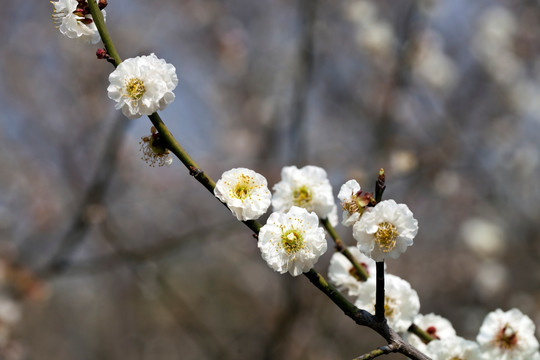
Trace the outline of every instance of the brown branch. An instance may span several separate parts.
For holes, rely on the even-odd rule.
[[[125,261],[133,275],[141,282],[144,282],[136,266],[146,263],[156,269],[156,279],[162,291],[159,292],[159,299],[164,307],[171,315],[176,322],[178,326],[185,329],[185,333],[196,343],[203,352],[208,354],[209,358],[216,359],[226,359],[231,358],[227,347],[205,324],[203,320],[199,318],[197,311],[193,310],[188,302],[171,286],[157,263],[154,262],[143,253],[129,250],[118,241],[117,233],[110,222],[105,222],[102,228],[106,239],[117,254]]]
[[[180,251],[182,247],[195,241],[200,242],[204,240],[205,236],[209,236],[208,227],[213,228],[218,228],[222,231],[227,231],[235,225],[228,221],[205,225],[192,231],[173,237],[156,240],[156,244],[133,249],[133,253],[124,253],[122,257],[116,252],[88,259],[68,263],[62,272],[50,272],[41,278],[48,278],[60,275],[65,276],[92,275],[120,267],[125,265],[128,258],[133,262],[139,262],[149,260],[158,260],[163,257],[169,256],[174,253]],[[133,255],[134,254],[144,254],[144,258]],[[110,216],[106,221],[111,221]]]
[[[322,225],[323,225],[335,243],[335,250],[343,254],[351,263],[361,281],[365,281],[368,279],[369,275],[366,269],[362,265],[358,263],[357,259],[352,255],[343,242],[327,218],[321,220]]]
[[[41,269],[36,272],[40,277],[48,277],[55,273],[59,273],[69,266],[70,258],[71,254],[76,251],[83,241],[90,225],[87,218],[87,211],[89,206],[103,203],[106,192],[116,166],[118,156],[117,155],[122,144],[123,135],[128,126],[131,122],[123,116],[118,116],[107,139],[100,159],[97,164],[95,174],[81,202],[75,211],[71,225],[61,240],[56,252],[52,255],[50,259]]]
[[[312,269],[304,274],[314,285],[326,295],[349,317],[359,325],[368,327],[372,329],[384,338],[388,344],[395,348],[395,352],[403,354],[414,360],[431,360],[425,355],[402,339],[397,332],[390,328],[385,320],[379,322],[375,316],[364,310],[359,309],[351,303],[335,288],[331,285],[319,274]]]
[[[296,162],[301,163],[306,160],[305,147],[306,139],[305,132],[306,110],[306,105],[312,80],[315,60],[314,53],[314,37],[315,23],[317,14],[318,0],[298,0],[298,12],[300,27],[300,36],[298,50],[298,57],[292,92],[291,108],[289,132],[290,140],[290,154],[295,154]]]

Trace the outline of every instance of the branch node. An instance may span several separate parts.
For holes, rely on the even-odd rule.
[[[203,174],[204,173],[203,170],[200,169],[193,166],[189,166],[189,174],[192,176],[197,177]]]

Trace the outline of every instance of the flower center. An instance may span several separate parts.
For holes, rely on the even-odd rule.
[[[132,78],[128,80],[127,80],[125,84],[125,89],[128,97],[132,99],[133,100],[138,100],[142,98],[146,90],[144,84],[144,82],[140,79],[136,78]]]
[[[364,193],[360,191],[352,194],[350,200],[345,200],[342,204],[342,208],[350,214],[358,213],[362,214],[366,206],[373,202],[372,194],[368,193]]]
[[[304,207],[311,201],[312,197],[310,190],[305,186],[301,186],[301,187],[296,189],[293,193],[293,197],[295,205],[297,205],[301,207]]]
[[[381,250],[386,253],[390,252],[396,245],[396,239],[399,234],[398,234],[396,226],[387,222],[383,222],[378,225],[378,229],[375,234],[375,237]]]
[[[240,199],[245,199],[248,195],[249,190],[248,190],[247,186],[243,183],[238,183],[235,188],[234,191],[235,196]]]
[[[450,359],[448,360],[465,360],[463,359],[462,358],[458,356],[455,356]]]
[[[498,332],[498,333],[495,339],[495,343],[499,348],[507,350],[514,348],[517,344],[518,341],[517,332],[513,329],[507,324]]]
[[[253,188],[252,184],[253,180],[253,178],[247,175],[243,174],[241,174],[238,178],[239,181],[237,183],[233,190],[233,196],[234,196],[239,199],[243,200],[248,197],[251,192]]]
[[[304,243],[302,234],[296,229],[292,229],[287,231],[282,234],[281,239],[281,243],[283,248],[288,254],[295,253],[300,250],[304,247]]]
[[[361,212],[357,201],[354,201],[354,199],[351,200],[342,202],[342,206],[343,210],[347,211],[349,214],[353,214],[357,212]]]

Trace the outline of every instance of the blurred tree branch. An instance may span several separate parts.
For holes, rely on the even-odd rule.
[[[92,274],[104,272],[125,265],[128,259],[132,262],[145,262],[151,260],[158,260],[164,257],[169,256],[181,250],[186,245],[202,241],[206,238],[213,235],[208,229],[209,225],[204,226],[178,236],[163,238],[159,240],[155,240],[155,244],[130,250],[132,251],[122,253],[122,257],[117,251],[111,254],[69,263],[64,272],[52,272],[47,274],[47,277],[52,277],[60,275],[65,276],[75,276]],[[235,224],[228,221],[210,225],[211,228],[218,228],[225,232],[233,229]],[[109,216],[105,222],[113,221]],[[145,254],[142,257],[137,254]]]
[[[296,64],[295,76],[293,79],[293,88],[291,104],[289,133],[290,139],[290,154],[294,154],[294,159],[290,159],[293,163],[302,164],[307,161],[306,144],[307,136],[306,119],[306,106],[309,96],[309,91],[313,76],[315,56],[314,55],[314,34],[317,14],[318,0],[298,0],[299,29],[300,37],[298,47],[298,58]]]
[[[204,353],[208,354],[208,359],[233,359],[230,355],[227,347],[205,324],[203,320],[198,317],[198,311],[194,311],[189,304],[169,283],[162,270],[158,264],[150,259],[146,253],[127,249],[119,240],[119,231],[115,229],[112,223],[109,221],[104,223],[102,228],[106,239],[118,255],[128,266],[133,275],[141,282],[144,282],[137,270],[137,266],[148,264],[155,268],[157,282],[161,290],[158,297],[165,309],[169,312],[176,322],[178,326],[185,329],[185,333],[189,335],[198,345],[200,350]]]
[[[121,146],[125,131],[130,123],[128,119],[120,115],[114,122],[112,129],[107,138],[101,158],[97,165],[95,174],[80,204],[76,210],[69,228],[62,239],[56,251],[48,262],[42,268],[37,271],[38,275],[42,277],[47,277],[55,273],[62,272],[69,264],[71,254],[80,246],[90,226],[88,219],[88,210],[90,206],[99,205],[103,202],[107,189],[115,169],[118,158],[117,154]]]
[[[394,128],[394,110],[395,102],[400,90],[406,86],[407,76],[410,70],[411,53],[414,49],[411,45],[416,23],[415,22],[418,12],[418,6],[415,0],[411,2],[403,16],[403,25],[401,31],[397,32],[399,38],[395,50],[395,59],[390,77],[383,92],[374,132],[379,152],[386,158],[391,147],[395,131]]]

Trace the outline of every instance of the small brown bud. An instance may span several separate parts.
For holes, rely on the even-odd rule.
[[[102,48],[101,48],[96,51],[96,55],[98,59],[108,59],[110,57],[106,49]]]

